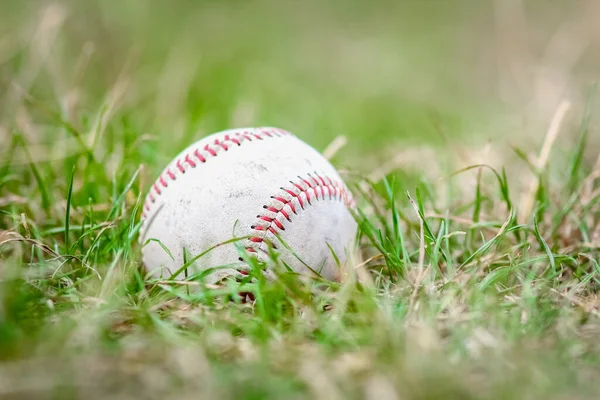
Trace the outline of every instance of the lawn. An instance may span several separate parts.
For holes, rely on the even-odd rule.
[[[155,399],[178,398],[211,399],[598,399],[600,311],[600,141],[596,81],[598,77],[600,36],[594,16],[600,11],[595,2],[413,0],[366,2],[346,0],[292,2],[256,1],[26,1],[0,0],[0,397],[26,399]],[[141,209],[146,193],[165,165],[184,147],[213,132],[245,126],[274,126],[290,131],[326,155],[338,169],[357,199],[361,246],[341,282],[314,282],[283,273],[275,281],[261,278],[198,290],[198,282],[157,281],[144,275],[138,238]],[[235,294],[243,291],[252,292],[256,300],[243,303]]]

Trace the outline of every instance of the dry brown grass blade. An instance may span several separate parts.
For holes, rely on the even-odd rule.
[[[33,239],[25,237],[16,232],[12,231],[8,231],[0,230],[0,247],[12,243],[25,243],[35,247],[41,250],[45,253],[49,255],[54,259],[58,259],[66,261],[72,258],[78,259],[76,257],[65,256],[56,252],[51,248],[47,245],[38,240]],[[98,271],[86,263],[82,262],[83,266],[88,269],[94,272],[97,277],[101,280],[101,276]],[[61,268],[59,266],[55,271],[53,275]],[[65,264],[63,263],[61,266]]]
[[[443,220],[447,219],[462,225],[472,226],[479,225],[481,229],[486,229],[496,231],[496,228],[491,226],[484,226],[490,222],[480,221],[476,222],[471,219],[454,216],[438,214],[434,213],[427,213],[425,216],[428,218],[442,219]]]
[[[357,280],[365,286],[371,289],[375,288],[375,283],[372,276],[366,267],[369,263],[377,259],[383,258],[383,254],[377,254],[369,258],[354,265],[352,268],[356,274]]]
[[[540,178],[539,174],[547,165],[552,148],[559,133],[563,121],[572,104],[567,100],[563,100],[558,106],[552,119],[539,155],[534,161],[536,170],[531,179],[526,191],[521,199],[519,211],[519,220],[524,224],[531,214],[534,205],[536,193],[540,183]]]
[[[360,263],[353,267],[356,269],[360,268],[365,266],[371,262],[377,259],[383,258],[383,255],[381,254],[377,254]]]
[[[156,284],[161,285],[185,286],[194,286],[198,287],[200,286],[205,287],[209,289],[217,289],[221,288],[217,285],[213,284],[201,284],[200,282],[192,281],[178,281],[172,280],[174,281],[164,280],[160,280],[156,282]]]
[[[561,292],[555,289],[550,289],[553,293],[557,294],[570,302],[580,308],[587,313],[589,313],[597,317],[600,317],[600,312],[594,308],[587,305],[584,302],[567,292]]]
[[[418,267],[418,274],[413,286],[413,288],[409,304],[406,321],[409,321],[414,309],[416,301],[421,284],[425,277],[429,270],[429,265],[425,271],[424,265],[425,249],[424,222],[420,215],[419,210],[417,205],[414,201],[409,194],[409,200],[419,220],[420,232],[419,253],[417,269]]]
[[[327,146],[323,152],[323,156],[327,159],[329,160],[333,158],[347,143],[347,137],[343,136],[339,135],[341,136],[338,136]]]
[[[0,231],[0,247],[6,244],[16,242],[21,242],[29,244],[36,247],[40,249],[47,254],[57,258],[62,258],[62,256],[54,251],[50,247],[39,241],[29,238],[27,238],[14,231]]]

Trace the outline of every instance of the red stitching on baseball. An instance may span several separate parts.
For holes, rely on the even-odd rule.
[[[247,251],[256,253],[256,248],[252,246],[258,246],[258,250],[265,251],[260,247],[264,242],[273,243],[264,237],[268,232],[276,236],[277,230],[282,231],[286,229],[281,220],[278,220],[279,215],[283,216],[288,222],[292,222],[289,213],[284,209],[287,207],[295,214],[297,214],[294,201],[297,201],[304,210],[304,204],[302,198],[304,196],[310,205],[311,190],[318,201],[318,190],[322,192],[321,200],[325,200],[325,189],[330,193],[329,199],[336,201],[343,201],[346,206],[352,208],[354,207],[354,201],[349,193],[346,189],[344,184],[328,177],[321,177],[317,174],[319,181],[309,175],[309,177],[315,181],[313,185],[306,179],[298,176],[299,182],[290,181],[290,183],[298,192],[290,188],[280,187],[281,193],[269,197],[282,204],[282,208],[278,209],[272,206],[262,206],[270,215],[261,214],[257,215],[257,222],[249,228],[255,232],[249,239],[251,243],[246,248]],[[308,187],[305,188],[298,182],[305,183]],[[288,200],[283,196],[288,195],[292,198]],[[331,193],[337,193],[332,198]],[[253,242],[258,245],[252,245]]]
[[[291,190],[283,188],[282,186],[280,189],[283,190],[288,194],[294,197],[298,196],[297,195],[296,193]]]
[[[280,211],[281,214],[290,222],[291,222],[291,220],[289,216],[290,215],[286,213],[283,208]]]
[[[181,173],[185,173],[185,169],[184,168],[181,164],[181,160],[179,158],[176,162],[176,166]]]
[[[309,174],[309,177],[312,179],[315,186],[314,188],[313,186],[313,191],[317,200],[319,200],[317,188],[321,190],[321,199],[324,199],[324,191],[323,187],[314,177]]]
[[[193,154],[194,154],[195,157],[198,158],[201,163],[205,163],[206,161],[206,160],[201,154],[199,149],[196,149]]]
[[[206,146],[205,144],[204,150],[206,151],[213,156],[216,156],[217,154],[218,153],[207,144]]]
[[[229,151],[229,145],[225,142],[230,142],[240,147],[245,142],[251,142],[257,139],[261,140],[268,138],[286,136],[293,136],[293,134],[282,129],[276,128],[270,131],[266,129],[259,129],[255,132],[251,132],[247,131],[225,134],[222,139],[217,138],[212,143],[208,144],[201,148],[197,148],[191,151],[179,158],[174,162],[175,172],[168,168],[164,170],[151,187],[144,204],[144,209],[150,209],[150,205],[156,201],[156,197],[162,195],[161,185],[164,188],[168,187],[169,181],[174,181],[178,178],[176,173],[184,174],[187,170],[187,167],[195,168],[198,164],[192,159],[194,158],[203,163],[207,163],[207,156],[202,154],[203,151],[212,157],[217,156],[220,150]],[[141,217],[145,219],[145,214]]]
[[[287,188],[281,187],[281,193],[270,197],[281,204],[281,208],[270,206],[263,207],[268,212],[275,216],[263,215],[256,216],[259,222],[250,228],[256,233],[249,238],[250,245],[246,246],[246,251],[255,254],[259,253],[268,255],[268,251],[262,248],[263,242],[273,248],[277,248],[273,242],[264,236],[268,234],[277,235],[278,231],[285,231],[285,225],[276,218],[280,215],[291,223],[289,210],[297,216],[298,212],[295,202],[304,210],[306,201],[311,206],[311,190],[314,197],[319,201],[319,190],[321,194],[321,199],[325,200],[325,190],[329,191],[329,199],[342,201],[349,207],[354,207],[354,201],[343,184],[327,176],[323,177],[315,173],[316,178],[309,174],[308,179],[298,176],[298,182],[290,181],[291,187]],[[207,163],[207,154],[215,158],[221,150],[226,151],[230,148],[225,142],[230,142],[238,146],[246,142],[268,138],[294,135],[282,129],[276,128],[269,131],[265,129],[255,132],[247,131],[224,135],[222,139],[215,139],[212,144],[208,144],[201,148],[196,148],[175,161],[175,172],[168,166],[160,175],[149,191],[143,208],[142,219],[146,220],[151,210],[151,205],[156,202],[158,196],[162,195],[162,188],[167,188],[170,181],[174,181],[178,178],[177,173],[185,174],[187,166],[194,168],[198,165],[193,158],[202,163]],[[289,200],[284,197],[290,196]]]
[[[196,166],[196,163],[190,159],[190,154],[186,154],[185,158],[184,160],[193,168],[197,167]]]
[[[293,213],[296,214],[297,214],[294,204],[292,202],[288,202],[288,204],[287,204],[290,208]]]
[[[298,190],[303,191],[304,191],[304,188],[298,184],[294,182],[290,181],[290,183],[292,183]]]
[[[284,204],[285,206],[288,202],[288,200],[284,199],[281,197],[276,196],[272,196],[272,198]]]
[[[310,187],[304,192],[306,196],[306,199],[309,205],[312,205],[310,197],[310,193],[309,190],[313,188],[311,187]]]
[[[217,138],[214,142],[214,144],[219,146],[223,148],[226,152],[228,150],[228,146],[224,143],[220,141]],[[226,139],[227,138],[223,139],[226,140]]]
[[[299,195],[297,198],[302,209],[304,210],[304,204],[302,199]]]

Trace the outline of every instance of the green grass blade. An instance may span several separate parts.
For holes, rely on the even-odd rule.
[[[76,168],[74,164],[71,172],[66,201],[65,223],[64,224],[65,228],[64,231],[65,249],[68,254],[70,250],[69,240],[70,241],[69,233],[70,233],[69,229],[70,225],[70,214],[71,208],[72,194],[75,172]]]

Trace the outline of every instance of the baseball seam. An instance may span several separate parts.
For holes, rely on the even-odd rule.
[[[342,201],[346,207],[354,208],[355,204],[351,195],[344,184],[327,176],[321,176],[316,172],[305,177],[298,176],[296,181],[289,180],[290,186],[286,188],[282,186],[279,193],[271,196],[268,204],[263,205],[264,212],[256,216],[256,222],[249,228],[254,232],[248,240],[247,251],[255,254],[260,252],[265,254],[269,253],[263,248],[264,244],[277,248],[272,239],[266,236],[276,236],[285,230],[286,221],[292,223],[292,215],[297,215],[299,211],[312,204],[313,200],[320,201],[325,200]]]
[[[170,182],[174,182],[181,176],[187,172],[189,168],[195,168],[200,164],[204,164],[224,151],[228,151],[231,146],[240,146],[245,143],[257,140],[264,140],[270,138],[285,136],[291,136],[291,133],[282,129],[274,128],[270,129],[261,129],[257,131],[246,131],[227,134],[215,139],[210,143],[195,148],[183,154],[167,167],[163,171],[151,187],[146,197],[143,208],[142,215],[142,219],[145,219],[152,208],[152,204],[154,204],[162,194],[164,190],[168,188]]]
[[[270,201],[264,205],[262,213],[258,214],[254,223],[250,228],[252,234],[247,240],[246,251],[260,257],[269,253],[263,245],[276,247],[273,239],[285,230],[285,222],[292,222],[291,215],[298,215],[298,212],[313,204],[313,200],[320,201],[327,200],[343,202],[348,208],[355,208],[355,203],[351,194],[343,182],[315,172],[304,177],[298,175],[296,180],[289,180],[290,187],[280,187],[280,191],[269,197]],[[165,168],[150,188],[145,200],[142,213],[142,226],[140,232],[144,229],[145,222],[155,204],[172,182],[174,182],[182,176],[191,168],[195,168],[224,152],[228,151],[233,146],[240,146],[244,143],[286,136],[294,136],[290,132],[277,128],[257,128],[257,129],[225,134],[206,144],[200,144],[183,153]]]

